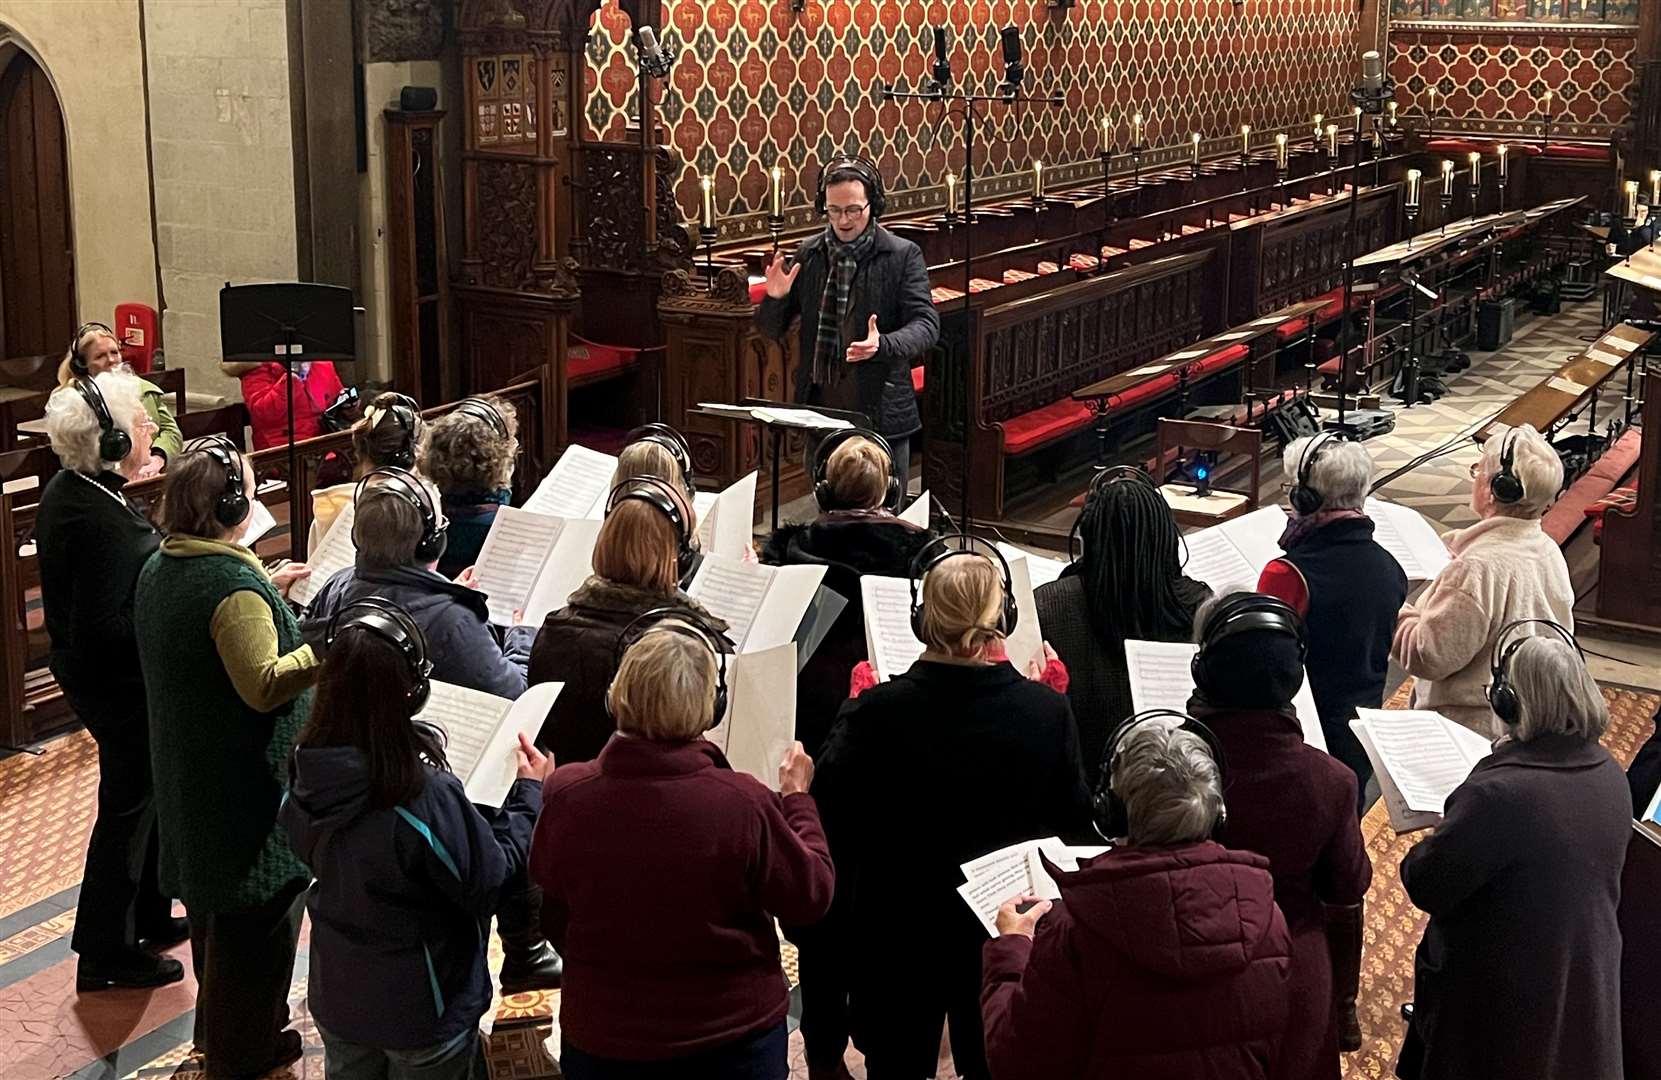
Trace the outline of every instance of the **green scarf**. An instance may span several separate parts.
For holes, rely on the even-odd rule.
[[[812,364],[812,381],[814,385],[827,386],[838,380],[847,344],[842,341],[841,326],[847,315],[852,282],[858,267],[874,249],[876,238],[876,224],[873,220],[858,237],[847,243],[839,242],[829,225],[826,230],[826,248],[830,262],[830,269],[821,299],[815,348]]]

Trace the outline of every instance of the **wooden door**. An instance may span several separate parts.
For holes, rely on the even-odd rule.
[[[64,125],[55,92],[45,74],[28,55],[19,52],[0,75],[0,359],[61,354],[79,321],[76,312],[71,226]]]

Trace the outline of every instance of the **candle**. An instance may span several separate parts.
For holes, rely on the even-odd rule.
[[[1192,152],[1192,163],[1197,166],[1201,161],[1201,135],[1197,132],[1193,132],[1191,136]]]
[[[1661,170],[1650,170],[1649,178],[1651,190],[1650,201],[1652,208],[1661,208]]]
[[[1032,195],[1034,199],[1043,199],[1044,193],[1043,162],[1035,160],[1032,164],[1033,179],[1032,184]]]
[[[1625,207],[1623,218],[1628,221],[1633,221],[1637,219],[1637,214],[1639,183],[1635,180],[1629,180],[1624,183]]]
[[[1433,120],[1436,114],[1437,102],[1437,90],[1435,86],[1428,87],[1429,107],[1428,114]]]
[[[1313,119],[1314,139],[1318,142],[1324,129],[1324,114],[1316,112]]]
[[[1359,125],[1363,112],[1362,108],[1359,105],[1353,108],[1352,117],[1355,123]]]
[[[1547,90],[1543,96],[1543,111],[1548,120],[1551,114],[1551,109],[1554,95],[1553,91]]]
[[[1338,126],[1335,124],[1329,124],[1326,129],[1327,143],[1327,152],[1329,156],[1336,158],[1338,154]]]
[[[1251,126],[1248,124],[1242,126],[1240,130],[1241,140],[1240,152],[1242,157],[1250,156],[1250,140]]]
[[[1421,185],[1422,175],[1419,169],[1409,169],[1406,174],[1406,193],[1405,206],[1412,208],[1420,207],[1421,197]]]
[[[1100,153],[1104,156],[1110,156],[1113,148],[1111,132],[1111,125],[1109,119],[1104,115],[1100,120]]]
[[[1455,167],[1451,160],[1445,159],[1441,162],[1442,180],[1442,195],[1451,197],[1453,190],[1454,173]]]
[[[1498,171],[1499,179],[1503,181],[1508,178],[1508,154],[1509,150],[1508,145],[1502,143],[1497,146],[1498,164]]]
[[[1276,160],[1277,170],[1286,171],[1288,167],[1288,136],[1283,132],[1276,135]]]
[[[701,192],[701,210],[700,225],[711,229],[715,228],[714,178],[706,175],[700,177],[699,181]]]
[[[1396,101],[1391,100],[1387,105],[1389,116],[1389,123],[1393,128],[1397,123],[1397,118],[1398,106]]]
[[[945,177],[946,191],[946,210],[948,214],[955,215],[958,210],[958,203],[957,178],[954,173],[947,173]]]
[[[782,217],[783,197],[783,185],[782,170],[780,166],[776,164],[770,169],[769,176],[770,180],[769,195],[769,215],[775,218]]]
[[[1144,123],[1142,114],[1139,112],[1133,114],[1132,121],[1132,147],[1139,149],[1144,145],[1143,133],[1144,135]]]
[[[1468,153],[1468,158],[1470,173],[1470,183],[1474,186],[1480,184],[1481,153],[1477,151],[1472,151]]]

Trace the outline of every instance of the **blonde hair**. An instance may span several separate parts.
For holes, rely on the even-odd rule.
[[[680,463],[667,447],[654,440],[646,439],[629,444],[621,451],[611,482],[613,488],[628,481],[646,478],[654,478],[671,485],[682,492],[689,501],[694,493],[686,489]]]
[[[620,733],[656,741],[684,741],[698,738],[712,726],[718,664],[706,642],[695,631],[672,619],[651,628],[627,648],[608,692],[609,708]]]
[[[826,463],[825,477],[838,509],[874,509],[882,506],[886,500],[892,467],[889,455],[876,443],[863,437],[851,437],[836,447]]]
[[[608,514],[597,536],[592,558],[594,574],[606,580],[656,591],[669,595],[678,589],[678,540],[674,527],[662,511],[638,499],[624,499]]]
[[[972,551],[950,556],[927,573],[921,588],[923,607],[922,640],[929,649],[959,657],[979,657],[989,644],[1003,639],[998,627],[1003,598],[1001,573],[988,558]]]
[[[82,353],[87,342],[96,337],[108,337],[120,347],[120,339],[113,331],[100,324],[88,323],[84,331],[73,340],[59,364],[57,375],[59,388],[67,386],[84,373],[76,370],[74,362],[78,354]],[[117,369],[131,370],[124,359],[117,365]]]

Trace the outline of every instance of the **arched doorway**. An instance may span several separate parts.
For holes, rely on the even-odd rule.
[[[64,123],[57,97],[46,74],[28,53],[14,47],[0,49],[0,360],[59,354],[78,323]]]

